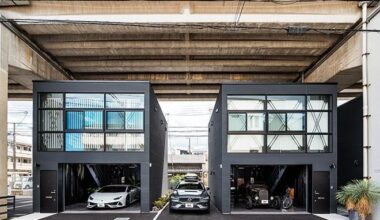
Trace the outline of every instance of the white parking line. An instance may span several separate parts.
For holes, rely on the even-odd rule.
[[[153,219],[153,220],[157,220],[159,216],[168,205],[169,203],[170,202],[166,203],[166,205],[160,210],[158,212],[154,218]]]

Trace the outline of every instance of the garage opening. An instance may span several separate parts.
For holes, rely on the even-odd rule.
[[[231,211],[246,212],[306,212],[307,208],[307,197],[308,191],[307,180],[308,166],[304,165],[235,165],[231,165]]]
[[[65,212],[81,212],[85,211],[98,212],[106,212],[112,210],[112,212],[140,212],[140,184],[141,176],[139,164],[63,164],[64,179],[63,180]]]

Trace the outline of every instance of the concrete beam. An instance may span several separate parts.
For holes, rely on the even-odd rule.
[[[318,56],[322,54],[327,48],[296,48],[249,48],[245,47],[243,48],[151,48],[147,49],[137,48],[110,48],[98,49],[88,48],[66,49],[50,49],[49,53],[56,57],[79,56],[148,56],[152,55],[159,56],[163,55],[166,56],[186,55],[215,56],[220,55],[229,56],[240,55],[275,56]]]
[[[188,85],[184,84],[186,85],[153,85],[152,87],[153,89],[156,94],[170,94],[174,95],[179,94],[214,94],[214,95],[219,93],[220,86],[211,84],[212,85]]]
[[[129,48],[142,49],[149,49],[154,48],[158,49],[181,48],[207,49],[212,48],[224,49],[237,48],[254,48],[275,49],[273,48],[282,49],[318,49],[322,48],[326,49],[330,46],[329,42],[323,41],[251,41],[234,41],[231,40],[227,41],[190,41],[186,43],[175,41],[104,41],[106,42],[98,41],[66,42],[46,42],[43,46],[44,48],[49,50],[66,49],[103,49],[114,48],[125,49]]]
[[[15,81],[23,86],[28,89],[31,90],[33,89],[33,80],[42,80],[46,79],[35,73],[29,70],[22,69],[11,65],[8,67],[9,71],[9,78]]]
[[[32,93],[8,93],[8,100],[13,101],[32,101]]]
[[[141,73],[138,74],[134,73],[123,72],[125,73],[88,73],[74,74],[75,78],[81,80],[120,80],[143,81],[149,81],[153,84],[215,84],[239,82],[290,82],[295,80],[300,74],[294,73],[279,74],[267,73],[190,73],[192,74],[186,73]]]
[[[114,14],[112,15],[125,14],[154,14],[184,14],[188,13],[195,14],[204,14],[208,13],[213,14],[234,14],[239,4],[237,1],[198,1],[189,2],[181,1],[94,1],[33,1],[30,7],[17,8],[11,11],[16,15],[38,16],[69,15],[81,15],[86,14],[93,15]],[[296,2],[292,4],[286,4],[282,5],[271,2],[265,2],[247,1],[242,14],[259,14],[263,13],[274,14],[296,14],[307,15],[311,14],[322,15],[343,15],[357,13],[359,10],[355,2],[338,1],[318,2]]]
[[[338,90],[341,90],[350,86],[358,82],[361,78],[361,67],[362,63],[361,56],[362,51],[361,50],[361,33],[356,33],[354,35],[341,45],[332,53],[327,56],[321,61],[317,63],[315,67],[310,70],[304,80],[306,82],[338,82]]]
[[[19,94],[23,94],[27,93],[32,94],[32,90],[25,87],[25,86],[18,84],[9,84],[8,87],[8,93]]]
[[[205,60],[197,61],[193,60],[189,61],[149,61],[151,60],[143,61],[114,61],[111,60],[107,61],[73,61],[63,62],[62,64],[68,68],[73,72],[79,73],[80,72],[159,72],[299,72],[303,70],[312,63],[308,61],[293,61],[271,60],[240,60],[236,61],[232,60]]]
[[[217,94],[196,94],[190,93],[192,94],[157,94],[157,98],[161,101],[202,101],[212,101],[216,100],[217,96]]]

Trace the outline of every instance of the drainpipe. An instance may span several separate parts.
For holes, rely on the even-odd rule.
[[[368,91],[369,84],[368,82],[367,59],[368,55],[367,46],[367,12],[368,2],[364,1],[359,4],[362,9],[362,75],[363,97],[363,179],[370,179],[369,173],[369,169],[368,152],[370,147],[369,142],[368,124],[370,115],[369,116]]]

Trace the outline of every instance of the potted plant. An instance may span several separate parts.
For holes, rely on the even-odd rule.
[[[346,185],[339,191],[338,191],[336,196],[337,200],[340,204],[345,205],[350,214],[350,220],[355,218],[355,213],[356,211],[361,220],[365,220],[372,212],[372,206],[378,202],[380,198],[380,188],[372,182],[368,180],[354,180]]]

